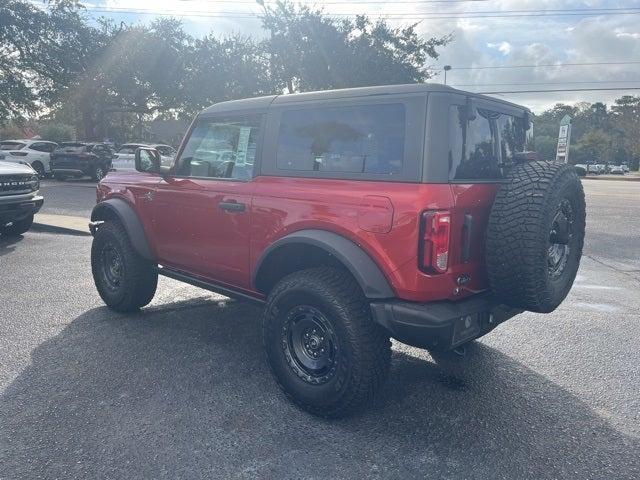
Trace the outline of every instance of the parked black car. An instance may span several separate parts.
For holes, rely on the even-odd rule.
[[[71,142],[63,142],[51,155],[51,169],[55,178],[59,180],[63,180],[69,177],[80,178],[78,177],[88,176],[97,181],[101,180],[111,168],[111,163],[114,156],[114,151],[108,145],[101,143]]]
[[[12,236],[25,233],[32,225],[34,218],[34,214],[38,212],[43,205],[44,199],[39,193],[39,177],[36,171],[26,164],[4,162],[0,161],[0,234]]]

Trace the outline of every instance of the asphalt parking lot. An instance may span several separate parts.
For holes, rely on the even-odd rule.
[[[522,314],[477,342],[461,362],[436,362],[424,351],[395,343],[390,378],[374,404],[360,416],[338,421],[322,421],[297,410],[279,392],[264,362],[259,327],[260,309],[162,278],[153,304],[134,315],[118,315],[103,306],[93,286],[89,262],[91,238],[30,231],[19,239],[0,238],[0,346],[0,478],[363,478],[531,478],[640,479],[640,197],[640,182],[593,181],[584,181],[588,210],[587,239],[579,276],[566,302],[550,315]],[[93,186],[44,182],[48,212],[87,216],[95,199]]]

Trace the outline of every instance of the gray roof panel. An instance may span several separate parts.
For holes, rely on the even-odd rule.
[[[257,97],[223,102],[215,104],[202,111],[202,115],[254,110],[265,110],[271,105],[284,105],[301,102],[308,102],[344,98],[354,98],[371,96],[399,94],[417,94],[435,92],[445,92],[461,94],[476,97],[522,109],[528,109],[520,105],[497,98],[456,89],[445,85],[433,83],[417,84],[387,85],[328,90]]]

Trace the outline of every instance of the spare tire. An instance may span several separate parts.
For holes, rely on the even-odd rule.
[[[548,313],[556,309],[569,292],[577,273],[583,249],[585,226],[585,202],[583,188],[573,166],[567,164],[537,161],[515,165],[507,174],[496,195],[488,223],[486,245],[486,262],[489,281],[492,291],[501,302],[512,307],[531,311]]]

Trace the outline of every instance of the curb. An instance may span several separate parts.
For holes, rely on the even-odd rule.
[[[34,220],[32,227],[33,231],[38,231],[80,236],[91,236],[88,227],[88,220],[81,217],[75,217],[60,215],[40,214],[36,214]]]
[[[635,182],[640,181],[640,176],[632,176],[624,177],[626,176],[614,177],[610,177],[590,176],[585,176],[581,177],[581,179],[593,180],[612,181]]]

